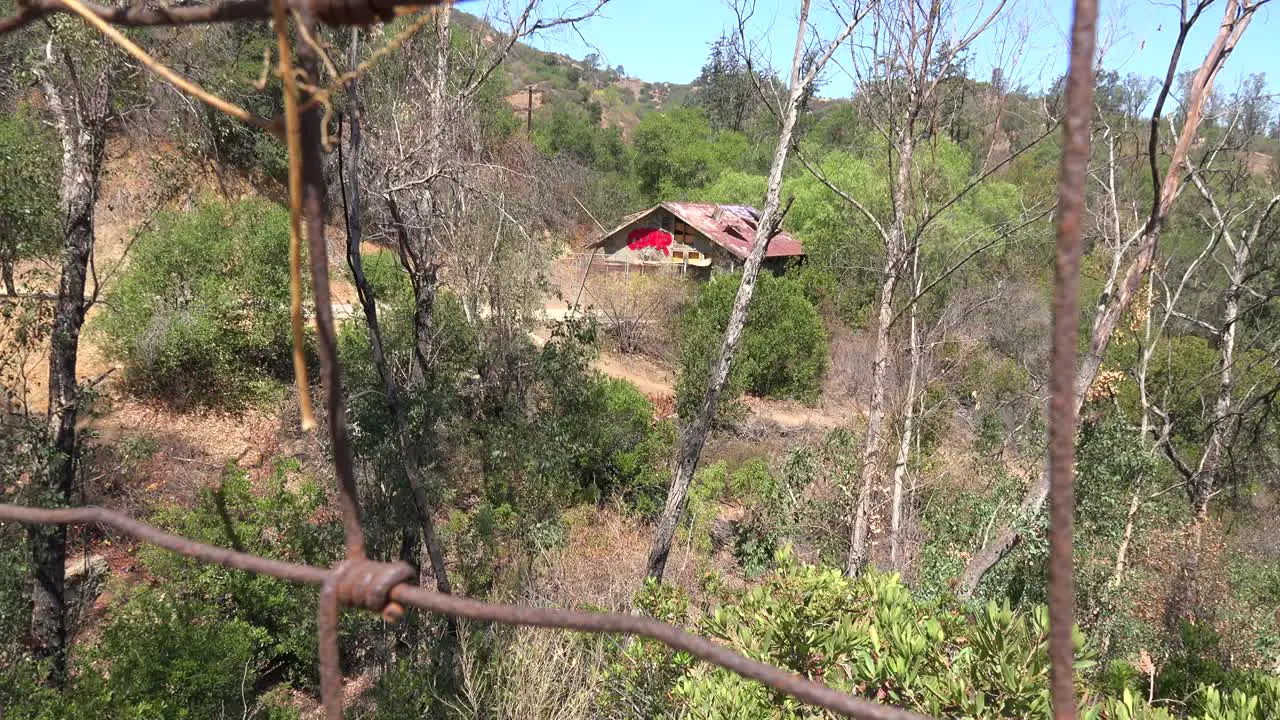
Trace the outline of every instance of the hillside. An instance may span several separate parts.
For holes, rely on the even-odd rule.
[[[653,83],[621,74],[616,68],[601,67],[593,54],[579,61],[562,54],[548,52],[517,42],[504,61],[504,70],[508,92],[506,100],[522,121],[529,106],[529,88],[533,90],[533,121],[535,126],[548,121],[552,108],[559,106],[574,106],[584,109],[593,104],[600,108],[600,127],[605,128],[618,127],[628,139],[642,117],[648,113],[679,105],[696,89],[693,84]],[[455,11],[459,24],[471,28],[483,27],[487,36],[495,39],[499,36],[492,28],[479,19],[460,11]]]

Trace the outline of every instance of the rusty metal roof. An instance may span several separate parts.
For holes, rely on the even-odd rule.
[[[759,211],[750,206],[684,202],[663,202],[646,210],[627,216],[621,225],[607,233],[589,247],[602,245],[606,239],[636,220],[651,213],[660,208],[664,208],[688,224],[711,241],[723,247],[740,259],[748,257],[755,239]],[[805,254],[801,243],[785,232],[779,232],[770,243],[765,257],[797,257]]]

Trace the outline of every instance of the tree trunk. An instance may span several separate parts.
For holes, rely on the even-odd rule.
[[[6,256],[0,259],[0,279],[2,279],[5,291],[8,295],[13,296],[17,294],[14,270],[14,263],[12,258]]]
[[[890,333],[893,320],[893,303],[905,250],[907,205],[912,173],[914,146],[913,123],[909,122],[897,133],[895,153],[898,163],[891,194],[893,216],[886,243],[882,285],[880,289],[875,333],[876,341],[873,355],[868,420],[861,459],[860,484],[846,565],[846,575],[856,577],[864,570],[869,559],[869,534],[871,495],[880,479],[880,462],[888,421],[885,405],[888,367],[890,359]]]
[[[438,289],[438,265],[434,245],[433,229],[429,227],[410,232],[400,214],[394,198],[388,196],[388,203],[401,240],[402,248],[412,261],[411,278],[414,295],[415,368],[412,374],[413,384],[420,385],[427,383],[432,374],[435,299]],[[435,178],[444,166],[444,139],[449,67],[449,30],[452,9],[448,2],[431,9],[435,13],[436,57],[428,88],[427,142],[423,154],[427,177]],[[433,184],[427,183],[424,201],[433,209],[438,205],[437,193]]]
[[[799,26],[790,78],[790,90],[785,106],[781,108],[779,137],[769,174],[767,188],[754,245],[744,264],[742,279],[736,295],[717,358],[710,370],[706,394],[697,414],[682,433],[673,481],[652,543],[647,565],[647,576],[661,583],[676,529],[685,507],[690,486],[730,370],[732,359],[742,332],[762,261],[772,236],[779,230],[785,210],[779,212],[782,175],[801,101],[817,70],[826,59],[821,59],[802,79],[801,68],[804,57],[809,1],[804,0],[801,5]]]
[[[1142,483],[1140,478],[1138,483],[1135,487],[1126,516],[1126,521],[1121,540],[1118,546],[1112,574],[1107,584],[1107,591],[1113,591],[1119,588],[1122,583],[1124,573],[1127,567],[1127,557],[1132,538],[1136,520],[1136,516],[1141,506]]]
[[[647,577],[661,582],[675,531],[687,501],[688,492],[722,392],[727,382],[733,355],[739,342],[766,248],[777,229],[782,166],[789,146],[795,115],[793,111],[784,116],[783,128],[770,176],[765,205],[759,223],[755,245],[744,266],[742,279],[736,295],[717,359],[711,369],[705,398],[695,418],[683,431],[672,485],[652,543],[647,566]]]
[[[48,424],[52,450],[43,502],[54,507],[69,503],[75,478],[78,449],[76,426],[80,404],[76,373],[79,339],[85,316],[85,290],[88,267],[94,244],[94,209],[100,172],[107,96],[106,73],[93,88],[73,88],[65,94],[51,75],[52,39],[46,47],[46,61],[36,69],[61,138],[62,160],[60,199],[65,220],[61,275],[54,313],[49,362]],[[59,686],[66,680],[67,635],[65,585],[66,527],[33,525],[28,531],[34,573],[31,634],[36,659],[50,661],[48,681]],[[69,78],[77,77],[69,54],[62,54]],[[73,100],[68,106],[64,94]]]
[[[892,498],[890,532],[890,566],[896,571],[902,571],[904,562],[901,534],[904,483],[914,430],[915,412],[915,398],[921,363],[921,351],[918,334],[917,302],[912,301],[909,311],[909,377],[905,405],[905,414],[892,483]],[[918,245],[913,254],[913,272],[916,296],[920,293],[922,281],[918,266],[919,258]]]
[[[1214,79],[1248,25],[1257,4],[1242,6],[1238,0],[1228,0],[1220,29],[1204,61],[1194,76],[1186,106],[1186,116],[1146,222],[1138,235],[1138,251],[1115,292],[1101,298],[1091,333],[1090,342],[1078,372],[1074,399],[1077,419],[1087,391],[1095,381],[1110,340],[1154,260],[1157,243],[1166,220],[1179,194],[1186,168],[1186,158],[1202,120],[1204,105],[1211,92]],[[1010,523],[971,558],[957,584],[957,595],[962,599],[971,599],[984,576],[1021,541],[1020,531]],[[1156,149],[1158,144],[1160,109],[1172,83],[1182,42],[1190,24],[1183,27],[1152,121],[1149,152],[1153,170],[1157,165]],[[1036,516],[1043,508],[1049,489],[1047,466],[1028,488],[1020,507],[1020,518]]]
[[[348,146],[350,158],[343,168],[347,209],[347,260],[357,287],[358,295],[365,318],[373,362],[383,383],[388,403],[396,422],[396,437],[400,452],[400,460],[410,487],[418,524],[434,576],[437,590],[443,593],[452,592],[442,551],[434,530],[430,504],[427,497],[416,444],[411,441],[407,415],[394,377],[386,360],[374,291],[364,275],[361,252],[362,226],[359,170],[362,137],[361,122],[362,107],[356,78],[347,87],[350,132]],[[358,64],[358,30],[353,29],[350,62],[352,68]]]
[[[1229,283],[1225,293],[1223,314],[1219,340],[1219,387],[1211,422],[1211,431],[1198,465],[1189,482],[1193,517],[1186,554],[1182,565],[1178,591],[1171,605],[1175,614],[1185,617],[1194,613],[1199,600],[1197,588],[1200,562],[1203,549],[1203,534],[1208,521],[1209,502],[1215,491],[1221,468],[1221,458],[1231,424],[1234,356],[1240,302],[1250,246],[1250,238],[1241,238],[1234,242],[1233,265],[1228,271]]]
[[[880,291],[876,329],[876,339],[872,367],[868,420],[861,457],[860,484],[850,538],[850,545],[845,572],[851,577],[859,576],[869,560],[868,543],[871,495],[879,475],[877,464],[883,445],[883,436],[887,428],[887,418],[885,410],[885,392],[890,349],[889,325],[892,319],[892,304],[897,282],[896,262],[887,259]]]

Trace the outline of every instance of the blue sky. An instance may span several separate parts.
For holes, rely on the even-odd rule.
[[[622,65],[629,76],[648,81],[689,82],[697,75],[712,41],[735,25],[734,14],[725,0],[611,0],[600,16],[581,25],[578,33],[565,29],[536,39],[534,46],[579,58],[596,51],[610,67]],[[1043,87],[1065,70],[1065,40],[1072,4],[1066,0],[1013,0],[1004,23],[975,46],[973,76],[987,78],[993,65],[1016,66],[1015,80],[1034,88]],[[1152,76],[1162,75],[1177,32],[1177,7],[1170,2],[1139,1],[1127,3],[1103,3],[1099,43],[1105,47],[1106,68]],[[1261,8],[1218,82],[1218,89],[1230,91],[1245,73],[1266,72],[1273,92],[1280,87],[1280,52],[1274,47],[1280,38],[1280,7],[1279,3]],[[784,74],[790,63],[798,4],[797,0],[759,0],[751,28],[762,53]],[[1182,56],[1184,68],[1200,63],[1221,19],[1221,0],[1204,13],[1189,39]],[[848,94],[853,83],[839,68],[830,70],[821,96],[840,97]],[[830,3],[814,0],[815,16],[820,27],[833,31],[834,17],[816,10]],[[1019,52],[1010,51],[1009,37],[1026,36]],[[967,5],[973,17],[981,5]]]

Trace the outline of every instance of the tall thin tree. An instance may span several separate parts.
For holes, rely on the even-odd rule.
[[[76,426],[81,407],[81,394],[76,373],[80,337],[87,308],[85,290],[95,239],[94,208],[99,189],[109,109],[110,64],[92,69],[58,41],[55,33],[45,45],[44,59],[34,68],[62,143],[60,202],[64,221],[60,279],[54,311],[49,360],[48,420],[51,453],[43,502],[53,505],[66,505],[71,499],[79,451],[79,439]],[[49,681],[58,686],[66,679],[67,641],[65,570],[67,535],[65,526],[31,526],[28,535],[34,569],[31,634],[36,657],[50,660]]]
[[[784,211],[780,203],[783,171],[797,119],[811,88],[825,65],[836,51],[850,36],[874,3],[853,7],[851,17],[842,30],[821,52],[810,57],[806,40],[809,29],[810,0],[802,0],[800,10],[787,96],[774,111],[779,121],[779,138],[768,176],[765,196],[752,249],[745,262],[741,280],[723,336],[719,352],[710,369],[705,396],[696,415],[682,432],[673,481],[651,545],[647,567],[647,577],[662,581],[676,529],[687,502],[688,492],[729,374],[733,356],[739,342],[764,256],[771,239],[779,231]],[[740,29],[745,26],[744,14],[739,12]]]

